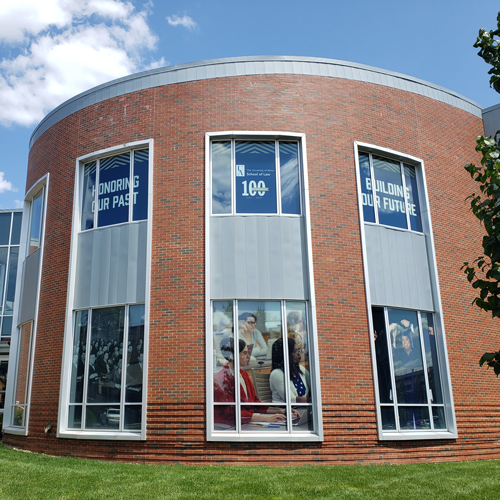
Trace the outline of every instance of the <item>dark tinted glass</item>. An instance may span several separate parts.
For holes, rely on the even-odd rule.
[[[280,169],[281,183],[281,191],[282,213],[287,214],[300,214],[300,200],[299,177],[298,148],[298,143],[287,143],[279,142]]]
[[[362,195],[363,213],[364,222],[375,222],[375,217],[373,203],[373,199],[372,184],[369,163],[369,154],[360,154],[359,156],[360,178]]]
[[[147,219],[148,213],[148,183],[149,161],[149,151],[147,150],[134,151],[133,193],[133,220],[135,221]]]
[[[13,214],[12,234],[11,237],[11,243],[12,245],[16,245],[20,243],[20,236],[22,220],[22,213],[18,212],[17,212]]]
[[[11,212],[7,213],[0,213],[0,245],[8,245],[9,243],[10,236],[11,216]]]

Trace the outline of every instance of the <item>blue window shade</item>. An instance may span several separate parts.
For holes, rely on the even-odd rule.
[[[102,227],[129,221],[129,196],[130,152],[126,154],[115,156],[101,160],[100,165],[99,179],[98,210],[98,227]]]
[[[148,215],[148,183],[149,161],[149,150],[140,150],[134,152],[133,190],[133,220],[135,221],[147,219]]]
[[[273,214],[277,213],[276,173],[275,142],[245,142],[236,142],[235,180],[236,186],[236,213],[264,213]]]
[[[369,162],[369,156],[366,154],[359,154],[359,158],[360,178],[362,195],[363,215],[365,222],[375,222],[375,216],[373,202],[372,182],[371,178]]]

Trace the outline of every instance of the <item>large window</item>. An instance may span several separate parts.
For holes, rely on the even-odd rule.
[[[216,301],[212,302],[213,346],[213,410],[212,435],[250,436],[258,433],[285,439],[316,433],[315,406],[309,337],[310,333],[307,303],[302,301],[241,301]],[[235,373],[239,373],[239,383],[235,383]]]
[[[83,184],[81,230],[107,226],[132,221],[138,221],[147,219],[148,211],[148,185],[149,149],[140,149],[95,160],[84,164],[82,175],[82,186]]]
[[[44,199],[45,188],[44,186],[34,195],[31,202],[29,235],[29,247],[28,254],[30,254],[37,250],[41,245],[41,238],[43,231]]]
[[[0,341],[6,341],[10,339],[13,321],[13,314],[19,251],[20,236],[22,217],[22,212],[12,212],[8,212],[0,213]]]
[[[361,188],[364,222],[371,222],[399,228],[422,232],[422,225],[415,166],[402,162],[369,153],[359,153],[359,161]]]
[[[300,189],[299,143],[288,141],[258,141],[229,140],[225,141],[215,141],[211,143],[212,180],[212,214],[293,214],[297,215],[301,214]]]
[[[379,397],[383,432],[447,430],[447,425],[442,390],[441,372],[437,352],[438,336],[431,313],[389,308],[373,307],[372,311]]]
[[[17,367],[15,375],[15,385],[13,410],[11,414],[11,426],[25,428],[27,415],[29,392],[31,359],[32,353],[32,336],[33,322],[27,322],[19,328],[17,351]]]
[[[142,423],[144,341],[144,318],[145,308],[143,304],[138,304],[76,311],[74,320],[73,357],[71,372],[69,407],[67,427],[70,430],[116,431],[141,432]]]

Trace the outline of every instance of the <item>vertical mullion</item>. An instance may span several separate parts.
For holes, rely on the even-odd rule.
[[[429,418],[432,431],[434,429],[432,414],[432,408],[430,396],[430,390],[428,378],[427,365],[426,356],[425,345],[423,337],[423,332],[421,320],[421,315],[420,311],[417,311],[417,316],[419,332],[420,350],[422,355],[422,359],[424,374],[425,383],[426,391],[427,403],[429,414]]]
[[[96,170],[95,189],[94,202],[95,206],[94,215],[94,228],[98,228],[98,223],[99,201],[99,194],[100,172],[100,159],[96,160]]]
[[[230,142],[231,146],[231,214],[234,215],[236,214],[236,192],[235,171],[235,161],[236,163],[235,154],[235,140],[231,138]],[[238,323],[232,323],[237,324]]]
[[[87,321],[86,350],[85,358],[84,375],[83,397],[82,400],[82,421],[81,428],[84,429],[86,428],[86,407],[87,403],[88,383],[88,371],[90,354],[92,346],[91,343],[92,317],[93,309],[88,309]],[[76,315],[75,317],[75,326],[76,324]],[[73,337],[74,339],[74,332]]]
[[[386,333],[386,338],[389,357],[389,361],[391,380],[393,405],[396,424],[396,430],[400,433],[399,413],[397,397],[397,392],[395,379],[395,375],[393,363],[393,354],[391,346],[391,333],[389,329],[389,324],[388,311],[387,307],[384,307],[384,317]]]
[[[286,305],[285,301],[281,301],[282,319],[282,329],[284,365],[284,372],[285,396],[287,427],[287,433],[291,433],[292,429],[291,407],[290,388],[290,380],[289,361],[290,357],[288,350],[288,345],[286,309]]]
[[[131,151],[129,154],[129,211],[128,222],[133,221],[133,206],[134,196],[133,198],[134,193],[133,188],[135,161],[135,152]]]
[[[239,335],[237,318],[239,317],[238,310],[238,301],[235,300],[233,307],[233,325],[237,325],[234,329],[233,338],[233,362],[235,385],[235,406],[236,432],[241,434],[241,408],[240,387],[239,344]]]
[[[409,205],[407,200],[406,191],[406,183],[405,179],[404,166],[403,162],[400,162],[401,178],[402,179],[403,193],[404,200],[405,212],[407,223],[407,229],[411,231],[411,225],[410,216]]]
[[[370,153],[368,154],[369,158],[369,163],[370,175],[372,187],[372,192],[374,211],[375,219],[375,223],[379,225],[378,207],[377,198],[377,194],[374,171],[372,154]]]
[[[128,342],[129,320],[129,305],[125,305],[124,310],[124,321],[123,344],[123,352],[122,357],[124,355],[125,365],[122,360],[121,388],[120,395],[120,410],[119,431],[123,431],[124,426],[125,410],[126,384],[126,378],[128,366],[128,360],[126,359],[128,351]]]
[[[279,145],[279,141],[275,139],[275,162],[276,182],[277,212],[278,215],[281,215],[282,211],[281,192],[281,170]]]

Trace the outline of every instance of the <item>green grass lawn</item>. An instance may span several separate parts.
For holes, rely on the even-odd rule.
[[[134,500],[166,498],[173,499],[343,499],[396,499],[400,500],[461,499],[500,499],[500,460],[437,464],[427,464],[384,466],[312,466],[290,467],[228,466],[184,466],[121,464],[70,458],[54,457],[16,451],[0,445],[0,499],[130,499]]]

